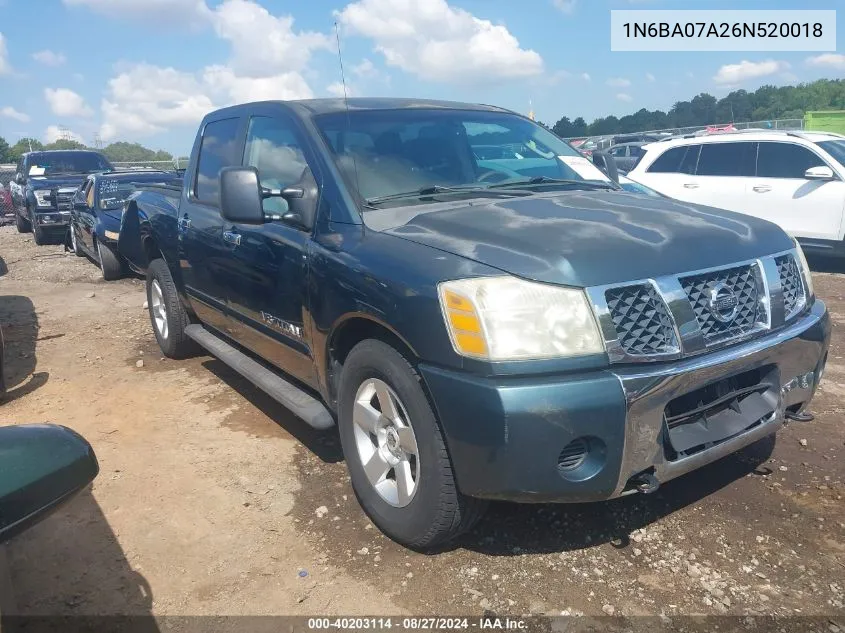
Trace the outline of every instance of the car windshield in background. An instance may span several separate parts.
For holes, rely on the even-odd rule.
[[[845,167],[845,140],[831,140],[829,141],[823,141],[818,143],[818,145],[833,157],[838,162]]]
[[[369,206],[386,204],[399,205],[432,202],[432,195],[493,195],[509,187],[515,196],[521,182],[529,189],[536,187],[593,188],[604,183],[610,188],[615,188],[603,173],[569,145],[541,126],[527,119],[508,113],[420,108],[399,110],[345,112],[315,117],[315,121],[334,154],[334,158],[349,184]]]
[[[163,183],[169,179],[163,175],[145,175],[143,176],[134,176],[130,178],[114,178],[110,177],[101,179],[98,186],[98,208],[102,210],[108,210],[121,209],[125,200],[133,193],[137,190],[137,186],[142,184]]]
[[[112,165],[99,154],[91,152],[54,152],[49,153],[34,153],[27,158],[28,176],[46,176],[64,174],[84,174],[102,171],[108,171],[113,169]]]

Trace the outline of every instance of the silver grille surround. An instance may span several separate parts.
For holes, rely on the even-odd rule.
[[[685,358],[729,346],[781,328],[794,318],[811,307],[812,301],[807,292],[808,286],[800,266],[797,250],[792,249],[760,258],[655,278],[587,288],[586,292],[592,304],[606,348],[610,363],[640,363]],[[702,327],[701,310],[696,310],[684,281],[695,277],[718,278],[728,271],[746,268],[754,279],[755,288],[753,293],[756,305],[753,322],[747,322],[751,305],[745,305],[745,326],[734,331],[720,331],[713,336],[712,328]],[[674,337],[663,346],[644,353],[635,353],[636,346],[622,338],[629,335],[630,329],[618,331],[612,303],[607,300],[616,290],[645,285],[653,289],[672,325]],[[794,263],[789,291],[795,296],[790,300],[791,310],[786,304],[784,289],[784,261],[790,260]],[[794,277],[797,271],[797,283]]]

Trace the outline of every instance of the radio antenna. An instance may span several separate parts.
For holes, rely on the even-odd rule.
[[[347,134],[351,129],[351,122],[347,88],[342,58],[341,45],[339,33],[339,26],[336,20],[334,24],[336,36],[337,49],[343,90],[344,104],[346,112],[347,126]],[[350,152],[350,156],[352,160],[355,177],[356,189],[359,196],[361,196],[357,164],[354,152]],[[345,138],[343,142],[339,142],[339,146],[338,151],[342,148],[345,152]]]

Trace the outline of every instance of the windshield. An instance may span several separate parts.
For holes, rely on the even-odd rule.
[[[497,186],[509,186],[523,182],[536,185],[541,181],[544,187],[553,186],[548,179],[565,180],[560,186],[577,187],[579,183],[607,183],[608,179],[601,171],[566,143],[538,124],[513,114],[494,112],[417,108],[400,110],[356,111],[317,116],[315,120],[349,185],[367,202],[398,196],[391,204],[419,204],[433,201],[431,196],[415,200],[403,197],[403,193],[433,191],[438,193],[462,191],[465,196],[483,189],[495,190]]]
[[[833,157],[841,165],[845,166],[845,140],[833,140],[820,142],[817,144]]]
[[[108,171],[113,169],[112,165],[101,155],[93,152],[53,152],[49,153],[38,153],[30,154],[27,158],[27,176],[46,176],[62,174],[84,174],[102,171]]]
[[[169,179],[167,175],[159,175],[155,176],[145,175],[128,178],[116,178],[108,177],[101,179],[98,186],[97,199],[97,207],[102,210],[110,210],[121,209],[125,200],[133,193],[137,190],[137,186],[141,184],[160,183],[167,182]]]

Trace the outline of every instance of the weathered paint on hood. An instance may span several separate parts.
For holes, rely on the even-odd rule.
[[[362,215],[368,227],[477,261],[518,276],[543,282],[583,287],[623,282],[724,265],[782,251],[792,247],[792,240],[775,224],[748,216],[672,200],[614,191],[544,193],[524,198],[490,199],[421,205],[368,211]]]

